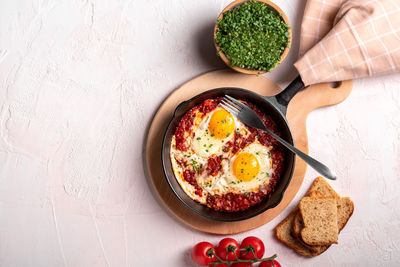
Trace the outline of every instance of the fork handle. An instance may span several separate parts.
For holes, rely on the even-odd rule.
[[[278,102],[279,103],[285,106],[287,106],[290,100],[300,91],[305,87],[300,75],[299,74],[282,92],[275,96]]]
[[[288,149],[301,158],[310,166],[315,170],[325,177],[332,180],[336,180],[336,174],[329,169],[328,167],[306,154],[294,147],[265,127],[265,131],[280,142],[283,145]]]

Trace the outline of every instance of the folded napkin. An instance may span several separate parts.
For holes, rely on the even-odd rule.
[[[301,29],[300,48],[300,58],[295,64],[296,69],[298,70],[305,85],[335,81],[348,80],[361,77],[381,75],[400,71],[400,0],[308,0],[306,5]]]

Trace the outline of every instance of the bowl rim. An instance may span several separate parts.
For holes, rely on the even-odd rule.
[[[274,3],[269,0],[236,0],[227,6],[223,10],[219,15],[215,24],[214,28],[213,39],[215,47],[219,56],[224,62],[227,66],[236,71],[247,74],[256,74],[256,75],[265,73],[270,72],[275,69],[278,65],[282,63],[288,54],[290,50],[292,39],[292,32],[290,23],[286,15],[280,7]],[[226,56],[221,49],[215,40],[216,32],[218,28],[218,20],[222,18],[225,12],[229,11],[234,7],[245,2],[249,2],[250,1],[254,1],[261,2],[266,4],[273,9],[278,13],[282,15],[282,19],[288,26],[288,43],[283,52],[280,59],[276,64],[274,68],[270,69],[269,71],[261,70],[253,70],[249,69],[241,68],[237,66],[232,66],[231,62]]]
[[[265,212],[270,209],[274,208],[281,203],[285,192],[287,189],[293,177],[296,161],[296,156],[292,155],[291,167],[288,175],[288,179],[286,183],[283,187],[276,202],[262,209],[247,216],[244,216],[240,218],[230,218],[226,219],[222,218],[217,218],[203,213],[191,207],[185,200],[181,198],[179,194],[171,183],[170,178],[167,172],[166,167],[166,163],[164,159],[164,156],[166,148],[167,134],[176,118],[179,109],[187,103],[190,103],[206,94],[223,89],[233,89],[247,93],[264,99],[264,101],[268,102],[267,98],[259,94],[249,90],[243,88],[233,87],[221,87],[208,90],[196,95],[189,99],[181,102],[175,109],[171,118],[168,123],[167,127],[163,135],[161,147],[161,159],[164,176],[170,188],[182,204],[191,211],[200,216],[214,221],[228,222],[241,221],[249,219],[257,216]],[[294,146],[294,138],[285,115],[274,105],[270,103],[273,108],[280,114],[287,127],[290,139],[290,143]],[[168,156],[169,161],[171,161],[169,154]],[[173,178],[176,179],[175,175],[174,173]],[[193,201],[195,200],[188,197]],[[222,210],[221,213],[225,213]]]

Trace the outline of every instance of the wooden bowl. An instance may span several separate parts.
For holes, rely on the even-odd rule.
[[[265,3],[271,8],[281,15],[283,20],[289,27],[288,31],[289,35],[288,36],[288,44],[283,52],[279,61],[277,65],[279,65],[286,57],[289,51],[291,43],[292,34],[289,21],[287,17],[283,11],[275,4],[268,0],[256,0],[256,1]],[[220,58],[231,68],[236,71],[247,74],[260,74],[268,72],[264,70],[254,70],[241,68],[236,66],[232,66],[231,62],[222,51],[218,45],[215,40],[216,32],[218,27],[218,23],[216,23],[214,29],[214,43],[216,48],[219,53]],[[250,0],[236,0],[227,6],[219,15],[217,20],[222,19],[225,12],[230,10],[234,7],[245,2],[247,2]],[[269,70],[270,71],[273,69]]]

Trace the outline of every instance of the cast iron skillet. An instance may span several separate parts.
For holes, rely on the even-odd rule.
[[[251,91],[240,88],[233,88],[229,87],[213,89],[202,93],[178,105],[164,135],[162,145],[162,161],[164,173],[168,183],[176,196],[186,207],[197,214],[206,218],[218,221],[238,221],[248,219],[264,212],[265,211],[278,205],[282,199],[285,191],[288,186],[292,176],[295,164],[295,155],[288,150],[285,150],[285,162],[284,171],[274,190],[268,198],[244,211],[232,212],[218,212],[194,201],[184,192],[175,177],[170,158],[170,148],[172,137],[176,128],[184,114],[192,108],[207,99],[224,96],[226,94],[238,99],[242,99],[251,102],[255,104],[275,121],[281,130],[282,138],[294,146],[293,138],[289,126],[285,117],[288,103],[296,93],[305,87],[299,75],[284,91],[277,95],[272,97],[265,97]]]

